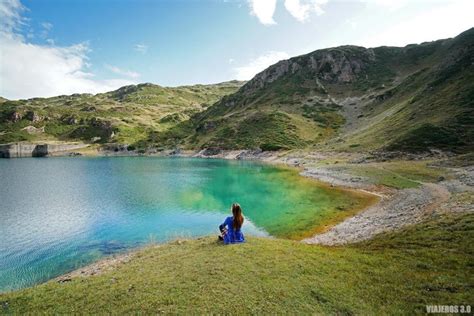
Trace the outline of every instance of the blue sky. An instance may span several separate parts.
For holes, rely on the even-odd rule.
[[[248,1],[200,0],[174,0],[0,0],[0,14],[1,26],[0,95],[13,99],[83,92],[94,93],[114,89],[127,84],[151,82],[167,86],[201,83],[212,83],[235,79],[246,80],[278,60],[305,53],[321,48],[346,44],[368,46],[391,45],[398,46],[454,36],[472,26],[473,0],[420,1],[362,0],[343,1],[331,0],[254,0]]]

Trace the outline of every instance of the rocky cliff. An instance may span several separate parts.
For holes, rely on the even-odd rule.
[[[18,143],[13,144],[6,144],[0,145],[0,158],[11,158],[34,157],[45,157],[51,154],[62,153],[66,154],[68,152],[87,147],[87,144],[40,144]]]

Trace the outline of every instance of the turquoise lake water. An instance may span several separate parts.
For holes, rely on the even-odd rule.
[[[315,187],[308,191],[288,181],[289,171],[254,162],[177,158],[123,157],[117,158],[46,158],[0,159],[0,233],[0,291],[7,291],[37,284],[92,262],[104,256],[124,251],[151,242],[162,242],[179,237],[192,237],[213,234],[217,235],[217,226],[230,214],[229,207],[235,201],[242,205],[246,219],[243,229],[246,235],[267,236],[281,225],[274,218],[278,212],[292,216],[292,212],[310,207],[315,210],[313,197],[317,195],[322,204],[331,197],[322,189]]]

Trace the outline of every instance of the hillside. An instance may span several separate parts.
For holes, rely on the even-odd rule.
[[[367,48],[355,46],[344,46],[319,50],[275,63],[246,83],[235,81],[213,85],[200,85],[168,88],[150,84],[123,87],[115,91],[96,95],[82,94],[14,101],[0,99],[0,143],[24,141],[78,141],[103,144],[108,143],[129,145],[130,150],[139,149],[143,151],[168,148],[201,149],[261,149],[265,151],[300,149],[327,151],[368,151],[379,150],[421,152],[435,149],[457,153],[466,153],[474,150],[474,27],[453,38],[402,47],[387,47]]]
[[[244,83],[235,81],[211,85],[203,85],[185,86],[173,88],[154,85],[149,83],[122,87],[117,90],[100,94],[75,94],[68,96],[60,96],[49,98],[35,98],[26,100],[10,101],[3,98],[0,101],[0,143],[5,143],[23,141],[64,141],[75,140],[91,143],[108,143],[131,144],[141,139],[153,131],[163,131],[188,118],[197,112],[202,111],[225,95],[235,92]]]
[[[401,47],[388,47],[366,48],[354,46],[344,46],[319,50],[308,54],[281,61],[259,73],[235,93],[224,97],[217,103],[164,133],[153,133],[146,142],[191,148],[214,147],[224,149],[260,148],[266,150],[301,148],[312,148],[331,150],[373,150],[378,149],[411,151],[415,152],[436,149],[458,152],[468,152],[474,147],[474,29],[470,29],[455,38]]]
[[[58,314],[82,313],[91,314],[103,313],[122,314],[126,313],[211,314],[229,313],[236,314],[333,314],[341,315],[392,314],[421,314],[426,312],[426,305],[439,304],[468,304],[473,298],[472,244],[474,219],[472,215],[451,215],[434,216],[429,222],[410,227],[398,233],[383,234],[370,241],[344,247],[324,247],[271,238],[250,238],[247,243],[236,246],[222,246],[212,238],[181,241],[140,250],[125,263],[115,260],[115,269],[105,272],[95,269],[92,276],[63,278],[63,282],[52,281],[35,287],[0,295],[0,313],[11,314],[35,313]]]

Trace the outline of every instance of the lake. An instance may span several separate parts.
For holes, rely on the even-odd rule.
[[[151,242],[163,242],[178,238],[218,234],[218,226],[230,213],[230,205],[234,202],[240,203],[244,211],[245,221],[243,229],[245,235],[268,236],[298,239],[309,236],[325,225],[341,219],[366,206],[370,199],[358,193],[331,188],[299,176],[296,170],[276,167],[257,162],[188,158],[120,157],[104,158],[44,158],[0,159],[0,292],[34,285],[90,263],[110,254],[119,253]]]

